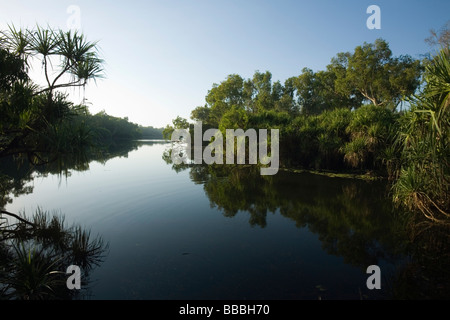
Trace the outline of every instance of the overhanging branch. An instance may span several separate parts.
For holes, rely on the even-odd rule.
[[[46,88],[39,91],[33,94],[33,96],[35,96],[45,92],[52,91],[55,89],[69,87],[81,87],[86,85],[86,82],[80,82],[80,80],[76,80],[78,81],[62,84],[51,87]]]
[[[10,216],[17,219],[18,220],[26,224],[30,225],[34,227],[35,225],[35,224],[30,222],[19,216],[13,213],[7,212],[9,211],[1,210],[0,213],[3,214]]]

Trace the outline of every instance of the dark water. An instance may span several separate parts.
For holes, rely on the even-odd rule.
[[[66,175],[37,173],[21,187],[29,187],[29,193],[15,196],[5,208],[12,212],[33,212],[38,206],[48,211],[57,210],[64,214],[67,222],[77,224],[90,229],[92,234],[100,234],[110,245],[103,263],[90,274],[89,299],[390,299],[396,290],[398,273],[408,259],[405,253],[405,239],[400,222],[387,197],[385,182],[369,182],[351,179],[333,178],[305,173],[297,174],[280,171],[276,176],[262,176],[252,167],[239,168],[205,166],[177,167],[165,161],[163,156],[171,144],[156,142],[146,142],[120,156],[90,162],[82,171],[68,170]],[[381,273],[381,289],[368,290],[366,283],[369,276],[366,272],[368,265],[379,265]]]

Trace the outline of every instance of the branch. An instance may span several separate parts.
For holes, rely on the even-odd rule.
[[[47,82],[49,86],[51,86],[50,81],[48,75],[47,64],[47,60],[45,55],[44,58],[44,65],[45,77]]]
[[[33,96],[35,96],[45,92],[54,90],[55,89],[67,87],[80,87],[86,85],[86,82],[80,83],[81,80],[77,80],[77,81],[72,82],[49,87],[41,90],[33,94]]]
[[[26,224],[28,224],[34,227],[35,226],[36,226],[35,224],[28,221],[13,213],[8,212],[4,210],[1,210],[0,212],[1,214],[5,214],[15,218],[20,221]]]
[[[358,89],[358,90],[363,96],[364,97],[369,100],[373,103],[374,103],[373,98],[369,96],[369,94],[365,91],[367,90],[362,89]]]
[[[58,79],[69,70],[70,70],[70,69],[74,64],[75,63],[70,64],[68,63],[67,65],[62,71],[54,80],[51,86],[50,87],[50,88],[54,88],[55,85]]]
[[[16,239],[18,235],[19,236],[22,237],[24,232],[24,231],[29,232],[33,231],[33,228],[28,228],[30,229],[20,230],[2,230],[2,236],[0,240],[1,241],[3,241],[11,239]]]

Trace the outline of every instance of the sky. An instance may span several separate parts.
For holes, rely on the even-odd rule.
[[[450,0],[409,1],[353,0],[182,0],[112,1],[100,0],[78,1],[38,1],[0,0],[0,30],[6,30],[11,24],[17,27],[32,28],[37,25],[66,30],[76,27],[91,41],[98,41],[101,56],[105,61],[105,78],[88,84],[84,93],[78,89],[70,90],[70,99],[75,103],[80,103],[86,97],[91,114],[103,111],[117,117],[128,117],[129,121],[145,126],[164,127],[178,116],[189,119],[191,110],[205,104],[205,97],[214,83],[219,83],[231,74],[238,74],[247,80],[257,71],[272,73],[272,80],[284,82],[287,78],[300,75],[303,68],[307,67],[315,71],[324,70],[338,52],[353,52],[355,47],[382,38],[388,42],[394,56],[407,55],[419,59],[431,49],[424,41],[430,34],[430,29],[441,29],[450,18]],[[372,21],[373,11],[367,12],[367,8],[373,4],[379,7],[380,29],[368,29],[367,20]],[[40,69],[38,65],[34,71],[38,82]]]

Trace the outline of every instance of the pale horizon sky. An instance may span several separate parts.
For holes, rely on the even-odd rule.
[[[323,0],[315,1],[287,0],[244,0],[216,1],[212,0],[92,1],[10,1],[0,0],[0,29],[5,30],[9,24],[20,27],[48,26],[68,30],[68,22],[73,15],[67,10],[71,5],[80,9],[80,29],[90,41],[99,41],[102,57],[105,61],[105,78],[87,86],[85,95],[89,102],[90,112],[96,113],[102,110],[113,116],[128,117],[131,122],[146,126],[163,127],[178,115],[190,120],[190,111],[196,107],[205,104],[205,96],[214,83],[220,83],[230,74],[240,74],[244,79],[251,78],[256,70],[263,72],[270,71],[274,81],[279,80],[283,83],[287,78],[299,75],[304,67],[322,71],[338,52],[353,51],[356,46],[382,38],[388,41],[394,56],[407,54],[417,59],[430,50],[424,39],[428,37],[430,29],[440,29],[450,18],[450,0],[410,1]],[[379,5],[381,12],[381,29],[369,30],[365,24],[370,15],[366,11],[370,5]],[[79,103],[82,98],[81,90],[75,89],[71,95],[72,102]]]

